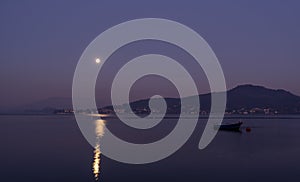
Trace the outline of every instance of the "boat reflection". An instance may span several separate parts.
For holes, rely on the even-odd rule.
[[[94,151],[94,155],[93,168],[93,173],[96,181],[97,180],[99,179],[100,169],[101,156],[100,143],[100,139],[104,134],[105,121],[100,119],[96,120],[95,121],[95,129],[96,139],[96,143]]]

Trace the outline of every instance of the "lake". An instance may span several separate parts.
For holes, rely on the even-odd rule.
[[[43,181],[60,182],[70,181],[75,182],[90,182],[94,181],[113,182],[126,181],[135,182],[163,182],[186,181],[190,182],[207,181],[213,182],[222,181],[300,181],[300,119],[294,118],[274,118],[270,119],[256,118],[244,118],[242,132],[233,132],[219,131],[216,137],[210,145],[203,150],[198,150],[198,145],[206,119],[200,119],[194,133],[185,145],[177,152],[165,159],[155,163],[141,165],[123,164],[101,155],[99,176],[95,176],[95,158],[99,153],[85,140],[78,127],[74,116],[70,115],[1,115],[0,120],[1,161],[0,168],[0,181],[18,182],[22,181],[39,182]],[[121,138],[138,143],[142,143],[154,141],[169,133],[176,124],[177,119],[167,119],[156,127],[142,132],[126,127],[116,119],[109,119],[105,122],[110,130],[119,134]],[[246,132],[244,127],[251,127],[251,132]],[[227,119],[234,121],[238,119]]]

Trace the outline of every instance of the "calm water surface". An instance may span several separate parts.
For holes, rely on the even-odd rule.
[[[14,116],[2,115],[0,119],[0,140],[1,144],[0,157],[0,181],[6,182],[22,181],[39,182],[43,181],[60,182],[72,181],[77,182],[84,182],[101,181],[105,182],[136,181],[162,182],[175,181],[208,181],[212,182],[225,181],[300,181],[300,119],[243,119],[245,127],[251,127],[252,131],[248,134],[242,127],[242,132],[220,132],[210,145],[205,150],[198,150],[198,145],[206,119],[200,119],[198,125],[189,141],[178,151],[168,158],[153,164],[141,165],[135,165],[123,164],[112,160],[102,155],[100,146],[96,143],[94,148],[88,144],[82,135],[73,116]],[[152,129],[143,132],[129,128],[114,118],[103,121],[95,121],[95,133],[97,137],[101,137],[104,123],[122,139],[137,143],[144,143],[158,140],[170,132],[176,123],[176,119],[167,119]]]

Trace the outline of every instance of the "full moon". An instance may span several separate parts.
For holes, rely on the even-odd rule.
[[[98,64],[102,61],[98,58],[96,58],[95,62]]]

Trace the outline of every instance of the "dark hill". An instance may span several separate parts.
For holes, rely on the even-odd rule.
[[[241,85],[227,91],[227,110],[229,111],[238,110],[249,111],[253,109],[259,110],[268,109],[272,111],[284,114],[289,114],[300,113],[300,97],[293,94],[287,91],[281,89],[277,90],[266,88],[261,86],[249,85]],[[141,100],[130,103],[131,108],[138,113],[143,112],[148,113],[149,109],[148,105],[149,99]],[[180,99],[176,98],[167,98],[166,100],[168,107],[168,113],[180,113]],[[211,95],[212,94],[205,94],[199,95],[201,106],[201,110],[209,112],[210,109]],[[198,96],[192,96],[182,99],[194,99]],[[113,107],[105,107],[110,109]],[[128,111],[128,107],[126,107],[126,111]]]
[[[227,92],[227,109],[238,109],[243,108],[247,109],[256,108],[271,108],[282,111],[291,112],[295,111],[300,108],[300,97],[293,94],[287,91],[281,89],[279,90],[269,89],[261,86],[247,85],[242,85],[232,89]]]

